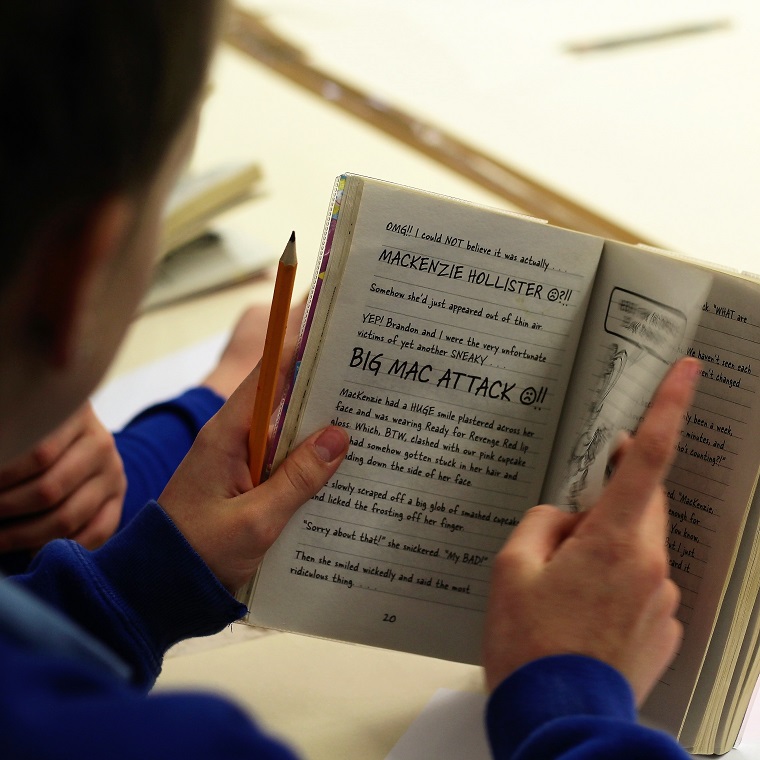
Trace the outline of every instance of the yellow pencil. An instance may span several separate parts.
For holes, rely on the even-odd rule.
[[[293,232],[279,261],[272,304],[268,323],[249,435],[249,464],[253,485],[257,486],[261,480],[267,445],[269,426],[289,313],[297,263],[295,239],[295,232]]]

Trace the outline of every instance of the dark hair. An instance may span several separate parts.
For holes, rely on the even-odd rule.
[[[215,0],[4,0],[0,5],[0,242],[0,290],[7,283],[42,224],[65,209],[75,211],[114,191],[138,191],[152,179],[202,86],[215,35],[219,2]]]

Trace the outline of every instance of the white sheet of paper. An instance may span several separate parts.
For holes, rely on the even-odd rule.
[[[484,713],[486,694],[439,689],[416,720],[389,753],[386,760],[460,760],[464,758],[471,760],[489,760],[490,756],[484,725]]]
[[[107,428],[114,431],[119,430],[136,414],[154,403],[170,398],[197,384],[213,367],[227,341],[229,333],[225,331],[119,376],[115,378],[96,391],[91,400],[96,413]]]

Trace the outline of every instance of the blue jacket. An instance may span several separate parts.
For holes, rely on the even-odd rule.
[[[28,572],[0,583],[0,758],[108,758],[112,760],[181,757],[187,760],[222,758],[294,758],[288,748],[264,735],[238,708],[223,699],[198,693],[149,693],[168,647],[181,639],[214,633],[241,617],[245,610],[220,584],[155,501],[138,508],[144,495],[156,497],[204,421],[221,404],[201,389],[143,415],[130,434],[125,460],[132,495],[120,532],[103,547],[93,553],[68,540],[53,541],[38,554]],[[614,669],[592,659],[562,655],[529,664],[502,683],[489,700],[486,725],[495,759],[525,760],[620,758],[680,759],[688,758],[667,735],[638,726],[630,687]],[[154,453],[148,468],[143,457],[146,449]],[[149,423],[157,428],[150,434],[144,426]]]

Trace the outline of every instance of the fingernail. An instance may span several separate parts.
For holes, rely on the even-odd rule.
[[[679,370],[682,374],[683,379],[688,382],[693,382],[701,375],[701,364],[698,360],[691,358],[686,358],[681,361]]]
[[[347,441],[347,435],[341,428],[335,427],[329,427],[324,430],[314,443],[314,446],[318,456],[325,462],[331,462],[341,454],[346,447]]]

